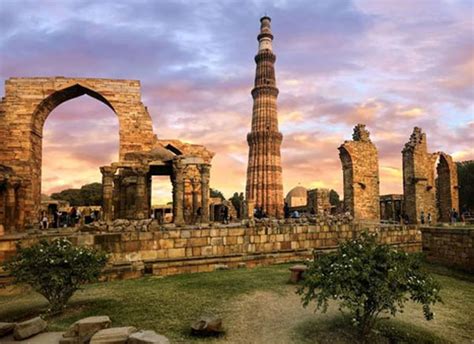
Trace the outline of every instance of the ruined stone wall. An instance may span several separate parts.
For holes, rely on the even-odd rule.
[[[171,226],[159,226],[156,221],[145,220],[139,221],[116,220],[113,225],[99,224],[86,228],[91,232],[68,232],[63,230],[57,234],[20,235],[0,237],[0,262],[15,254],[15,245],[20,239],[23,245],[30,245],[45,237],[49,239],[60,236],[68,237],[74,244],[97,248],[110,253],[110,262],[105,274],[108,279],[140,277],[145,273],[166,275],[190,272],[212,271],[220,264],[225,264],[231,267],[237,267],[239,263],[244,263],[249,267],[257,265],[294,261],[312,257],[312,249],[323,251],[334,250],[340,242],[354,238],[363,228],[373,232],[377,230],[381,242],[397,246],[409,252],[419,251],[421,247],[421,236],[417,226],[393,226],[365,225],[337,222],[331,224],[327,222],[302,223],[298,221],[289,221],[280,224],[267,221],[248,227],[241,224],[223,225],[198,229],[189,227],[178,229]]]
[[[314,213],[317,214],[330,213],[331,209],[330,198],[330,189],[311,189],[313,190],[308,190],[307,195],[307,210],[310,214],[314,209]]]
[[[408,216],[410,223],[420,223],[422,212],[426,220],[427,214],[431,214],[433,221],[449,222],[449,210],[454,208],[457,212],[459,208],[457,177],[457,171],[456,166],[451,157],[443,152],[431,153],[428,152],[426,135],[420,128],[415,127],[410,139],[406,144],[402,151],[403,165],[403,182],[405,206],[405,212]],[[436,173],[438,179],[436,182]],[[436,164],[439,159],[438,166]]]
[[[451,156],[441,152],[438,153],[439,159],[439,163],[437,167],[437,171],[438,179],[436,184],[437,192],[438,215],[441,222],[450,222],[450,213],[454,208],[459,214],[459,204],[457,168]]]
[[[120,152],[121,160],[127,152],[151,149],[156,140],[153,132],[151,119],[145,107],[141,102],[140,85],[139,81],[127,80],[76,78],[52,77],[50,78],[10,78],[5,83],[5,96],[0,104],[0,151],[0,163],[12,167],[18,176],[25,180],[23,186],[25,195],[24,204],[25,218],[32,222],[36,222],[38,209],[40,202],[42,154],[42,143],[43,127],[46,120],[51,111],[63,102],[86,94],[106,104],[116,113],[119,122]]]
[[[435,263],[439,263],[447,266],[461,269],[470,272],[474,272],[474,229],[463,229],[441,228],[422,228],[422,247],[423,251],[426,255],[427,260]]]
[[[405,212],[407,215],[410,223],[419,223],[423,211],[425,218],[430,213],[435,221],[438,217],[438,213],[436,205],[435,170],[435,164],[437,159],[437,155],[428,153],[427,146],[426,134],[422,132],[420,128],[415,127],[410,139],[406,144],[402,152],[403,164],[403,181],[405,205]]]
[[[344,201],[346,210],[349,211],[356,220],[380,221],[379,186],[378,153],[374,144],[370,141],[369,132],[365,129],[365,125],[360,124],[355,127],[352,141],[346,141],[339,147],[340,155],[343,171],[343,179]]]

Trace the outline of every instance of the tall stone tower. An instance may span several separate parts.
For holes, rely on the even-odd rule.
[[[253,202],[256,207],[262,207],[268,216],[280,218],[283,216],[283,193],[281,159],[280,148],[282,140],[282,135],[278,130],[277,106],[276,102],[279,91],[276,86],[275,72],[274,65],[276,57],[272,50],[273,36],[271,30],[271,19],[265,16],[260,19],[261,24],[260,33],[257,38],[259,42],[258,52],[255,57],[256,69],[255,86],[251,93],[254,100],[251,131],[247,136],[247,140],[249,147],[249,156],[247,174],[246,199]]]

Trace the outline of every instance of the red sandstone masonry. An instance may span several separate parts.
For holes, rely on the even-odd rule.
[[[474,229],[461,229],[439,228],[422,228],[422,245],[423,251],[429,261],[442,264],[447,266],[454,267],[470,272],[474,272]]]
[[[238,267],[239,263],[245,263],[247,267],[297,261],[312,257],[312,250],[324,251],[336,249],[339,242],[354,238],[364,228],[368,228],[371,232],[378,231],[381,242],[397,246],[409,252],[421,251],[421,233],[416,226],[385,226],[349,224],[332,225],[294,224],[282,224],[277,226],[237,227],[224,227],[205,229],[178,229],[143,232],[66,233],[62,234],[22,235],[0,237],[0,262],[16,253],[15,244],[19,241],[27,247],[42,238],[51,239],[61,236],[69,238],[74,244],[100,249],[109,253],[110,257],[109,265],[104,273],[104,280],[137,278],[147,273],[162,275],[208,271],[214,271],[216,264],[226,264],[231,268]]]

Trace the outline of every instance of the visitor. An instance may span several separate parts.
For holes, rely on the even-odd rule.
[[[285,202],[284,205],[284,215],[285,219],[290,217],[290,210],[287,202]]]
[[[420,221],[422,225],[425,224],[425,216],[424,211],[421,211],[420,220]]]
[[[453,207],[453,224],[457,223],[458,221],[458,213]]]
[[[198,219],[201,219],[202,215],[202,208],[200,207],[199,206],[196,212],[196,213],[198,217]]]
[[[466,215],[468,214],[468,210],[467,205],[463,205],[461,209],[461,221],[464,222],[466,221]]]
[[[88,207],[84,209],[84,223],[87,224],[91,223],[92,221],[91,216],[91,212],[92,212],[90,207]]]
[[[48,218],[46,212],[43,211],[42,214],[41,223],[42,229],[48,229]]]
[[[72,207],[69,216],[69,224],[71,227],[75,227],[76,223],[77,215],[77,211],[75,207]]]
[[[81,208],[78,208],[76,214],[76,224],[77,224],[81,225],[83,220],[82,213],[80,209]]]
[[[294,211],[293,212],[291,216],[293,218],[300,218],[300,215],[298,211],[296,210]]]
[[[92,211],[90,215],[91,222],[94,222],[96,219],[95,215],[95,211]]]
[[[59,215],[60,215],[59,211],[55,210],[57,211],[53,211],[53,223],[52,227],[54,228],[58,228],[59,226]]]
[[[431,213],[428,213],[427,218],[428,225],[431,226],[432,221],[432,217]]]
[[[451,223],[454,224],[455,224],[457,220],[458,214],[456,211],[456,209],[452,208],[454,209],[450,211],[451,215]]]

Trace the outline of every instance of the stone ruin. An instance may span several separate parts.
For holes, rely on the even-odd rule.
[[[450,210],[454,209],[459,212],[458,184],[457,177],[457,169],[452,157],[443,152],[428,153],[426,134],[422,132],[421,128],[415,127],[411,135],[409,140],[405,145],[402,151],[403,163],[403,184],[405,208],[405,212],[410,223],[420,223],[422,211],[426,220],[427,214],[431,214],[433,221],[450,222]]]
[[[310,214],[330,214],[332,207],[330,201],[330,190],[323,188],[312,189],[307,191],[307,209]]]
[[[355,220],[372,221],[380,221],[379,188],[379,179],[378,156],[377,149],[370,139],[370,135],[364,124],[357,124],[354,129],[352,141],[346,141],[338,148],[343,170],[343,178],[344,202],[345,210],[350,212]]]
[[[459,212],[459,203],[457,173],[457,169],[452,157],[443,152],[428,153],[427,148],[426,134],[416,126],[410,138],[402,151],[403,163],[403,195],[391,195],[379,196],[379,179],[377,149],[370,139],[370,135],[363,124],[359,124],[354,128],[353,141],[346,141],[339,147],[341,163],[343,168],[344,190],[344,201],[345,209],[351,213],[355,220],[383,220],[400,221],[400,216],[407,217],[409,223],[420,223],[423,212],[426,224],[430,213],[433,223],[440,222],[449,222],[452,210]],[[383,211],[381,216],[381,206]]]
[[[209,220],[209,178],[211,161],[214,154],[202,146],[183,143],[177,140],[159,140],[153,131],[151,118],[141,99],[140,82],[135,80],[98,79],[92,78],[37,77],[35,78],[10,78],[5,83],[5,94],[0,103],[0,221],[7,231],[21,230],[26,227],[34,225],[38,220],[41,201],[41,182],[43,126],[50,113],[60,104],[69,100],[86,94],[105,104],[113,110],[119,121],[119,161],[100,168],[103,176],[104,217],[109,220],[117,218],[140,219],[148,217],[151,201],[151,175],[169,175],[172,181],[173,189],[174,218],[176,223],[189,222],[193,214],[197,214],[199,207],[203,223]]]

